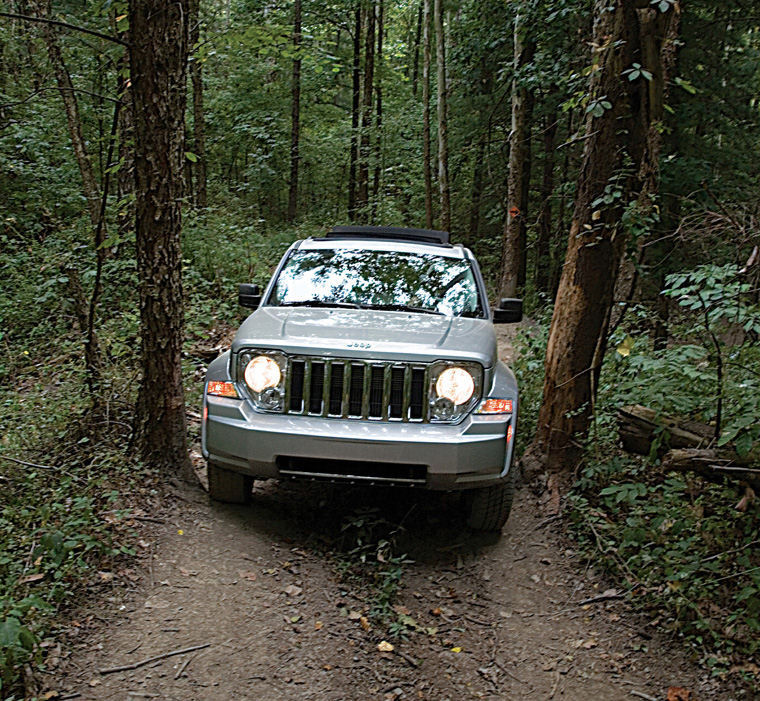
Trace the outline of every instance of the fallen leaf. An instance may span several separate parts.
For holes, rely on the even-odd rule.
[[[19,584],[31,583],[39,581],[44,579],[45,575],[42,573],[38,573],[34,574],[31,574],[23,576],[18,580]]]
[[[254,582],[257,580],[257,576],[256,572],[250,571],[239,571],[239,575],[240,577],[249,581]]]
[[[581,646],[585,649],[590,649],[594,648],[598,646],[598,644],[597,640],[593,639],[589,639],[589,640],[584,641]]]
[[[667,701],[691,701],[692,697],[689,689],[682,687],[678,687],[672,686],[668,688],[667,697]]]
[[[440,607],[436,607],[430,611],[431,614],[435,616],[439,616],[443,613],[442,612]]]
[[[284,589],[284,593],[289,596],[295,597],[300,595],[302,592],[302,588],[292,584]]]
[[[300,616],[302,615],[296,615],[291,617],[290,616],[289,621],[292,623],[296,623],[300,621],[302,617]]]
[[[324,670],[329,671],[333,669],[333,666],[329,664],[322,665]]]
[[[100,571],[99,570],[98,575],[101,581],[106,582],[112,582],[114,578],[114,574],[111,572],[104,571]]]
[[[539,583],[541,582],[541,578],[540,575],[534,574],[529,578],[535,583]]]
[[[391,652],[394,650],[394,646],[390,643],[386,641],[382,641],[377,645],[377,649],[381,652]]]
[[[351,620],[360,620],[361,616],[363,615],[359,612],[354,610],[351,610],[348,614],[348,619]]]
[[[366,631],[369,631],[371,627],[369,622],[367,618],[365,616],[361,616],[359,620],[362,628]]]
[[[456,646],[451,648],[451,651],[455,653],[460,653],[462,650],[462,648],[458,646]]]
[[[89,687],[94,687],[99,685],[103,682],[99,679],[93,678],[88,683]]]
[[[325,624],[321,621],[316,621],[314,625],[314,629],[317,630],[317,631],[322,629],[324,625]]]

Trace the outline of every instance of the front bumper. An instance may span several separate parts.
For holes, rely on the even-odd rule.
[[[470,415],[457,425],[390,422],[262,413],[256,411],[247,400],[205,396],[203,409],[202,448],[204,457],[215,465],[262,479],[294,476],[290,466],[300,460],[315,466],[320,460],[324,466],[315,473],[313,468],[300,472],[301,476],[319,477],[355,482],[414,484],[433,490],[454,490],[488,486],[505,478],[511,466],[517,411],[511,416],[488,416]],[[422,477],[413,480],[395,479],[394,465],[414,467],[414,474]],[[330,461],[344,465],[362,463],[363,470],[330,469]],[[512,441],[505,440],[510,425]]]

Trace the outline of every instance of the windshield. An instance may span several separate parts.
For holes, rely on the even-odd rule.
[[[381,309],[438,314],[449,316],[483,316],[482,305],[472,268],[468,260],[441,256],[433,253],[418,253],[376,250],[334,249],[298,250],[291,256],[277,278],[269,303],[276,306],[330,306]]]

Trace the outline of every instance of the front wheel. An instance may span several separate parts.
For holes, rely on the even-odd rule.
[[[207,470],[210,497],[214,500],[227,503],[246,504],[250,502],[254,478],[208,463]]]
[[[467,525],[474,530],[496,532],[500,531],[508,519],[511,509],[514,495],[515,485],[514,467],[512,468],[505,479],[496,485],[470,490],[467,501]]]

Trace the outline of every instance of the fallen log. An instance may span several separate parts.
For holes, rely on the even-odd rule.
[[[695,421],[678,419],[665,415],[659,414],[654,410],[641,405],[630,405],[619,408],[617,414],[618,434],[623,446],[626,451],[638,454],[647,455],[651,454],[653,442],[658,439],[657,455],[661,457],[667,450],[679,448],[706,448],[714,438],[714,427]]]
[[[675,449],[669,451],[662,459],[662,467],[663,471],[693,472],[708,480],[722,483],[726,478],[747,483],[755,493],[760,492],[760,467],[757,456],[749,456],[741,457],[729,449]]]

